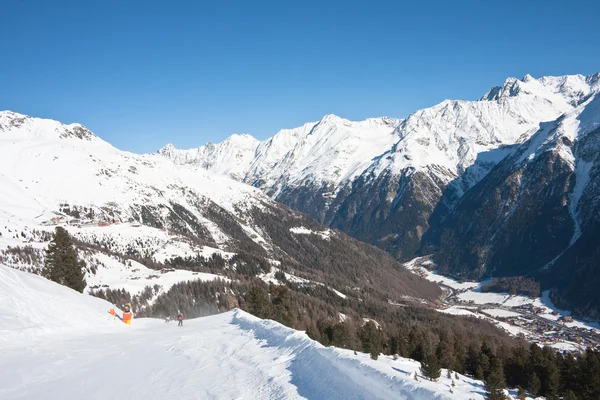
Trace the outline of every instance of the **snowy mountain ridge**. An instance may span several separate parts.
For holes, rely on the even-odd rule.
[[[586,77],[580,75],[534,78],[528,75],[521,80],[510,78],[501,86],[491,88],[479,101],[447,100],[435,106],[417,111],[404,120],[388,118],[374,118],[358,122],[352,122],[334,115],[327,115],[318,122],[306,124],[298,128],[284,130],[255,146],[248,146],[243,149],[253,160],[244,171],[242,180],[261,188],[275,198],[288,186],[311,185],[317,187],[338,187],[349,183],[363,173],[378,176],[384,173],[397,174],[405,168],[430,169],[434,166],[441,167],[457,177],[475,162],[478,154],[503,146],[525,141],[536,130],[539,123],[554,120],[600,89],[600,73]],[[219,171],[229,160],[212,158],[210,163],[200,150],[188,158],[177,156],[169,146],[158,151],[179,163],[191,163],[203,165],[208,169]],[[450,179],[445,171],[439,177],[446,181]]]
[[[364,121],[353,122],[331,114],[323,117],[320,121],[308,123],[298,128],[284,129],[266,141],[260,142],[248,135],[241,136],[235,135],[216,145],[208,144],[192,150],[176,150],[169,144],[157,152],[180,164],[200,165],[209,170],[228,173],[233,158],[237,167],[235,176],[242,181],[277,190],[282,188],[285,181],[298,184],[304,181],[337,183],[350,179],[363,171],[370,159],[379,155],[394,142],[393,130],[400,121],[392,118],[371,118]]]

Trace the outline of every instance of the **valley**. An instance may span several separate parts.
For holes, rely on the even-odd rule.
[[[453,279],[437,275],[436,266],[429,256],[416,258],[405,264],[408,269],[430,281],[438,283],[444,291],[441,300],[445,306],[438,311],[458,315],[467,315],[492,321],[501,329],[513,336],[526,339],[530,342],[562,350],[578,352],[590,348],[600,349],[600,325],[596,322],[585,322],[573,319],[570,312],[557,309],[548,297],[548,291],[540,298],[531,298],[520,295],[511,295],[507,293],[485,293],[480,290],[487,282],[471,282],[467,281],[459,282]]]

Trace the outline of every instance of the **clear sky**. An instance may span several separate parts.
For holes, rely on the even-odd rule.
[[[208,141],[217,142],[234,133],[249,133],[262,140],[285,128],[291,128],[331,113],[353,120],[379,116],[405,117],[412,112],[447,99],[478,99],[489,87],[501,84],[507,76],[576,74],[590,74],[600,71],[600,1],[532,0],[427,1],[227,0],[2,0],[0,6],[0,108],[35,116],[81,123],[120,149],[149,153],[170,142],[181,148],[195,147]]]

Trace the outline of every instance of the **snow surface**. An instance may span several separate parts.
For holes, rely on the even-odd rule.
[[[485,309],[483,312],[492,316],[497,317],[505,318],[510,317],[518,317],[520,314],[510,311],[502,309]]]
[[[290,232],[296,234],[307,234],[305,235],[313,234],[321,236],[324,239],[328,240],[333,232],[329,229],[324,231],[313,231],[302,226],[300,227],[293,227],[289,229]]]
[[[435,263],[428,257],[418,257],[405,263],[405,267],[412,272],[419,275],[432,282],[440,284],[442,288],[446,288],[447,294],[455,296],[461,303],[438,309],[442,313],[486,319],[513,336],[522,335],[531,340],[536,340],[540,338],[539,334],[518,326],[499,320],[503,318],[514,318],[519,317],[526,320],[530,319],[531,310],[519,310],[519,306],[531,306],[537,309],[536,316],[552,321],[557,321],[561,316],[572,315],[569,311],[561,310],[554,306],[549,298],[549,291],[543,292],[541,297],[533,299],[525,296],[504,293],[482,292],[481,288],[490,282],[490,280],[479,282],[459,282],[451,278],[438,275],[436,271],[427,268],[435,268]],[[561,350],[582,351],[581,345],[562,338],[543,344]],[[576,327],[588,330],[593,329],[600,334],[600,324],[580,321],[575,321],[563,324],[568,327]],[[494,305],[513,308],[514,311],[494,307]]]
[[[176,399],[199,398],[242,399],[403,399],[411,400],[483,399],[483,383],[460,375],[452,394],[445,370],[438,382],[430,382],[421,377],[416,382],[413,377],[419,369],[419,363],[406,359],[381,356],[377,361],[370,359],[369,355],[335,348],[327,348],[312,340],[303,332],[293,330],[273,321],[259,319],[239,310],[193,320],[186,320],[182,328],[154,319],[135,319],[127,326],[106,313],[112,305],[106,301],[81,294],[37,276],[0,266],[0,370],[0,399],[122,398],[135,399]]]
[[[92,257],[97,264],[102,266],[97,269],[96,274],[91,274],[86,276],[87,287],[107,285],[112,290],[123,289],[133,295],[139,294],[147,287],[160,286],[162,291],[166,292],[174,285],[182,282],[199,280],[204,282],[219,279],[229,282],[230,279],[219,275],[176,269],[172,271],[158,271],[150,269],[143,265],[133,260],[129,260],[129,265],[124,265],[116,258],[102,253],[98,253]]]
[[[0,113],[0,182],[9,189],[0,199],[0,207],[7,216],[41,223],[45,212],[57,210],[60,203],[66,200],[69,204],[100,207],[117,202],[119,207],[119,216],[123,221],[132,217],[129,206],[140,205],[160,207],[168,204],[172,201],[183,204],[203,198],[208,199],[235,214],[252,206],[260,207],[262,202],[269,202],[268,198],[258,190],[229,178],[209,172],[199,167],[192,168],[182,167],[159,155],[139,155],[118,150],[91,133],[91,140],[86,140],[68,135],[70,127],[53,120],[34,118],[10,112],[4,111]]]
[[[289,282],[295,283],[301,286],[313,286],[317,285],[326,287],[341,298],[345,299],[348,297],[339,291],[326,285],[322,283],[305,279],[294,275],[287,272],[284,272],[285,279]],[[284,285],[286,282],[282,282],[275,277],[276,273],[282,271],[276,267],[271,267],[271,270],[267,273],[262,273],[256,276],[263,281],[268,284],[280,285]]]
[[[320,121],[307,123],[300,127],[291,129],[284,129],[262,143],[245,137],[243,146],[237,146],[235,153],[240,161],[236,165],[236,176],[244,176],[243,180],[250,183],[260,179],[264,180],[262,187],[296,185],[306,181],[313,181],[318,187],[323,182],[338,184],[352,179],[362,173],[372,160],[390,148],[398,138],[392,133],[400,120],[384,117],[355,122],[344,119],[334,115],[326,115]],[[207,169],[220,173],[224,171],[230,174],[231,152],[220,149],[228,149],[230,141],[240,142],[240,138],[235,135],[217,145],[209,144],[193,150],[178,150],[170,146],[160,149],[159,153],[172,159],[176,162],[202,166]],[[216,150],[207,154],[207,148]]]

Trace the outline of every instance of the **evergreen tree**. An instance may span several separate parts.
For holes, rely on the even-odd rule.
[[[529,375],[528,382],[528,386],[529,390],[532,394],[537,396],[539,394],[541,387],[541,382],[539,378],[536,373],[532,373]]]
[[[340,322],[334,325],[331,329],[331,334],[330,345],[342,348],[349,348],[353,345],[352,340],[353,333],[347,323]]]
[[[498,357],[493,357],[488,375],[485,381],[486,393],[486,399],[491,400],[503,400],[506,398],[504,394],[503,390],[506,386],[504,374],[502,360]]]
[[[421,373],[426,377],[434,381],[441,377],[441,369],[438,358],[432,353],[427,353],[421,363]]]
[[[525,390],[520,386],[518,386],[518,390],[517,397],[518,400],[525,400],[527,396]]]
[[[361,328],[360,336],[364,352],[370,353],[372,359],[377,360],[382,348],[383,341],[382,340],[382,333],[377,327],[374,322],[369,321]]]
[[[543,389],[543,394],[550,400],[554,400],[558,399],[558,394],[560,386],[560,380],[559,369],[553,361],[549,361],[548,364],[544,370]]]
[[[248,299],[248,311],[254,315],[260,318],[268,318],[268,313],[269,305],[270,305],[267,291],[261,286],[256,285],[251,288],[249,292]]]
[[[67,231],[61,227],[57,227],[55,231],[54,235],[45,252],[46,256],[42,274],[47,278],[62,285],[69,287],[79,292],[83,292],[86,285],[84,274],[85,263],[81,260],[79,260],[78,255],[71,238]]]

